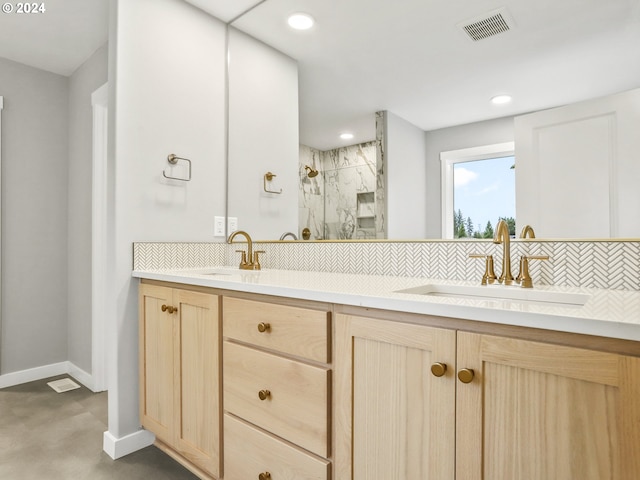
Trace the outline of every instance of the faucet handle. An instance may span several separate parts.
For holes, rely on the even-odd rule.
[[[255,271],[256,270],[260,270],[261,268],[261,266],[259,262],[259,254],[264,253],[266,252],[263,250],[257,250],[253,252],[254,254],[254,259],[253,263]]]
[[[243,250],[237,250],[235,251],[242,254],[240,266],[247,265],[247,252]]]
[[[533,284],[532,279],[529,273],[529,260],[548,260],[550,256],[546,255],[523,255],[520,259],[520,272],[516,279],[520,283],[522,288],[532,288]]]
[[[482,258],[486,259],[485,264],[485,271],[481,281],[481,285],[493,284],[497,278],[494,271],[494,267],[493,256],[491,255],[473,253],[469,254],[469,258]]]

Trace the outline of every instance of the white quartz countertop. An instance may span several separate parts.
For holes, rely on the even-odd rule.
[[[245,271],[230,267],[213,267],[201,269],[158,270],[136,270],[132,277],[229,290],[388,310],[528,327],[640,341],[640,292],[586,288],[534,286],[535,294],[543,296],[547,294],[587,299],[585,305],[506,298],[510,293],[503,294],[503,290],[522,289],[518,286],[501,286],[479,287],[477,283],[415,278],[281,270]],[[461,287],[471,292],[495,292],[495,298],[470,295],[428,295],[417,293],[402,293],[398,290],[414,289],[427,291],[437,287],[444,289]]]

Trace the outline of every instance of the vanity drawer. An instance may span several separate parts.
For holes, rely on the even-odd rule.
[[[330,373],[328,369],[313,366],[226,341],[223,346],[224,383],[223,387],[225,410],[308,450],[326,458],[329,453],[329,391]]]
[[[229,297],[224,297],[223,302],[223,332],[226,337],[293,355],[298,356],[325,363],[330,362],[330,313],[328,312]]]
[[[258,479],[260,474],[264,474],[268,472],[273,480],[328,480],[330,465],[328,461],[315,457],[276,438],[240,420],[225,414],[224,419],[224,435],[225,441],[224,464],[225,480],[237,480]]]

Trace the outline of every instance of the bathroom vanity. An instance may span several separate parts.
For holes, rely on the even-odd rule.
[[[640,292],[543,287],[534,290],[558,294],[542,300],[500,297],[502,290],[489,291],[489,296],[460,295],[471,284],[441,281],[439,295],[425,293],[433,283],[423,279],[290,271],[243,272],[231,269],[134,271],[140,283],[140,404],[142,425],[156,435],[157,445],[203,478],[246,479],[519,479],[636,479],[640,471]]]

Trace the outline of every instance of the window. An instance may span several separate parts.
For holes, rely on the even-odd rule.
[[[512,229],[515,229],[515,197],[514,146],[513,142],[504,143],[444,152],[440,154],[442,165],[442,237],[448,239],[463,237],[483,238],[486,234],[491,236],[499,218],[513,219]]]

